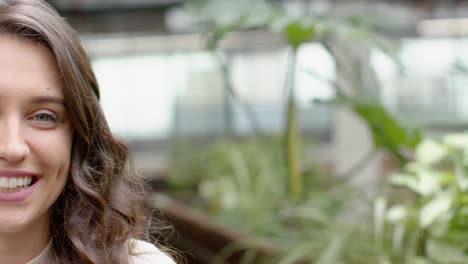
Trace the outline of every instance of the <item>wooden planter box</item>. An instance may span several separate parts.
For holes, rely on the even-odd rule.
[[[190,207],[166,195],[157,192],[154,196],[155,205],[169,222],[173,225],[176,232],[173,238],[170,238],[172,244],[184,254],[189,264],[209,264],[217,254],[227,246],[235,242],[247,237],[247,235],[219,224],[214,223],[200,211]],[[264,241],[259,240],[255,242],[256,259],[260,260],[261,259],[272,255],[278,249]],[[246,250],[237,250],[227,259],[222,263],[230,264],[239,263]]]

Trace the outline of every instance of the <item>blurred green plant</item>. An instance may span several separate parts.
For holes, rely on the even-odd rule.
[[[241,96],[235,88],[231,79],[231,67],[229,53],[220,49],[220,44],[227,34],[231,32],[246,28],[251,28],[264,25],[274,16],[275,10],[267,1],[257,0],[252,2],[248,1],[242,1],[238,2],[234,1],[218,0],[195,0],[189,1],[186,5],[186,9],[195,16],[197,23],[206,34],[206,41],[205,45],[208,51],[212,53],[221,70],[221,75],[223,82],[223,86],[229,99],[238,104],[245,113],[251,127],[253,131],[256,135],[263,136],[262,130],[254,111],[246,99]]]
[[[288,192],[284,182],[287,177],[286,163],[283,157],[282,139],[278,136],[273,137],[238,139],[219,139],[208,146],[198,147],[190,144],[186,141],[179,141],[172,149],[169,181],[171,190],[183,192],[189,190],[193,193],[197,193],[206,200],[205,209],[215,214],[238,210],[247,212],[261,209],[270,210],[278,208],[285,200]],[[310,160],[308,166],[301,172],[306,179],[304,184],[311,195],[317,190],[326,185],[327,175],[315,164]],[[245,219],[241,212],[236,218],[226,217],[234,221]],[[304,143],[310,147],[311,143]]]
[[[219,141],[203,151],[195,150],[189,153],[186,148],[183,154],[191,153],[190,157],[177,154],[178,158],[192,163],[177,163],[172,180],[182,177],[200,179],[201,183],[191,185],[205,200],[204,206],[217,220],[238,227],[242,222],[242,230],[260,236],[285,249],[264,263],[295,263],[299,261],[316,263],[383,264],[423,264],[468,263],[468,219],[468,133],[447,135],[440,141],[425,139],[416,146],[414,153],[414,161],[409,162],[402,170],[389,178],[389,182],[394,186],[387,196],[372,201],[360,196],[344,182],[330,179],[320,168],[312,166],[303,173],[306,198],[299,204],[286,201],[287,191],[281,180],[287,177],[286,165],[281,156],[281,140],[277,138],[261,140]],[[219,263],[231,252],[227,248],[218,259]],[[171,184],[187,184],[186,178]],[[260,263],[253,260],[245,263]]]
[[[286,150],[289,190],[290,196],[292,200],[298,202],[303,197],[303,179],[301,175],[301,158],[298,154],[300,151],[301,140],[297,118],[297,107],[295,95],[295,78],[297,59],[297,54],[299,46],[314,37],[316,33],[313,25],[304,25],[298,20],[287,23],[282,30],[285,37],[292,48],[292,52],[288,67],[285,88],[288,94],[287,105],[287,112],[285,132],[286,138]]]
[[[379,101],[379,85],[371,71],[371,78],[362,78],[367,74],[366,63],[350,55],[354,51],[331,44],[337,41],[358,41],[366,47],[376,47],[393,57],[397,50],[393,42],[371,31],[363,19],[355,17],[339,19],[323,15],[308,17],[290,18],[268,1],[250,1],[200,0],[190,1],[189,7],[193,9],[207,33],[206,47],[218,55],[226,88],[230,96],[245,106],[252,122],[256,124],[254,113],[236,91],[230,79],[229,61],[221,49],[223,39],[232,31],[259,28],[267,28],[282,35],[290,50],[285,84],[287,117],[283,135],[277,138],[256,138],[244,141],[220,141],[205,149],[182,144],[174,149],[170,181],[173,190],[192,190],[203,198],[202,206],[218,220],[236,227],[241,223],[245,231],[261,236],[286,249],[266,263],[294,263],[302,261],[324,264],[347,263],[353,264],[392,263],[401,252],[395,253],[385,245],[389,244],[387,235],[376,235],[380,229],[368,227],[373,225],[383,228],[388,223],[373,222],[374,212],[373,203],[348,186],[346,180],[351,177],[329,177],[315,168],[307,165],[300,147],[306,144],[302,142],[297,123],[297,108],[295,94],[295,77],[298,51],[303,44],[313,40],[321,43],[335,59],[337,67],[344,67],[340,74],[345,83],[326,79],[311,72],[316,77],[330,84],[336,90],[336,98],[327,102],[346,106],[363,119],[368,125],[374,141],[374,150],[348,172],[347,176],[357,173],[362,164],[378,150],[386,150],[404,165],[408,162],[408,154],[421,141],[420,131],[406,128],[386,110]],[[253,260],[247,255],[245,263],[257,263]],[[375,210],[385,211],[380,204]],[[229,254],[228,249],[221,254]],[[377,237],[381,243],[375,243]],[[223,257],[218,259],[221,264]]]
[[[407,153],[412,149],[420,142],[422,135],[421,131],[416,128],[412,128],[404,125],[390,113],[386,109],[380,102],[380,96],[381,86],[372,67],[368,66],[368,57],[353,56],[352,47],[340,45],[336,45],[326,42],[322,42],[323,45],[335,59],[337,64],[341,68],[340,73],[341,82],[334,80],[329,80],[309,71],[309,73],[333,87],[336,93],[336,98],[324,102],[349,107],[352,111],[366,122],[372,135],[374,145],[371,151],[369,157],[375,156],[375,152],[382,150],[386,151],[402,165],[408,163],[408,157]],[[380,37],[369,33],[367,35],[368,39],[363,39],[370,43],[364,48],[370,48],[374,47],[386,51],[396,64],[400,64],[398,59],[394,53],[394,50],[387,48]],[[351,169],[347,176],[352,176],[356,171]],[[391,40],[386,40],[390,43],[395,42]],[[372,46],[374,42],[376,46]]]
[[[212,263],[222,263],[235,249],[249,247],[255,248],[255,243],[249,243],[256,237],[260,237],[276,246],[280,249],[263,263],[295,263],[300,260],[308,263],[312,260],[319,260],[323,264],[345,260],[349,263],[375,263],[377,249],[372,242],[372,230],[368,228],[372,221],[372,209],[371,202],[358,195],[354,190],[339,179],[329,178],[324,169],[309,159],[301,173],[304,180],[304,198],[301,203],[291,202],[288,198],[288,191],[284,181],[287,177],[287,167],[283,155],[283,143],[280,137],[259,139],[220,140],[203,149],[194,147],[190,150],[187,144],[181,143],[179,149],[174,149],[173,162],[170,170],[169,185],[174,195],[180,192],[183,196],[188,188],[199,194],[203,201],[198,205],[215,220],[237,228],[242,223],[241,231],[248,233],[251,237],[227,247]],[[244,263],[259,263],[258,258],[252,256],[253,260]],[[354,237],[360,237],[360,243],[354,242]],[[304,144],[310,147],[311,143],[306,140]],[[307,156],[302,152],[301,157]]]
[[[297,108],[295,94],[295,80],[298,49],[304,44],[312,40],[320,42],[335,59],[338,66],[343,66],[344,70],[340,72],[346,82],[346,86],[335,81],[324,80],[331,83],[336,92],[336,98],[328,102],[339,103],[347,106],[367,123],[374,139],[374,148],[343,176],[350,178],[358,172],[373,157],[377,151],[384,150],[388,152],[403,165],[409,160],[406,156],[407,148],[413,148],[419,142],[421,135],[420,131],[403,125],[382,107],[378,93],[380,87],[371,69],[362,68],[366,63],[359,57],[355,58],[351,56],[354,52],[351,48],[339,49],[331,43],[345,40],[349,42],[359,42],[366,48],[373,47],[377,48],[389,55],[400,66],[397,56],[398,45],[384,36],[375,33],[372,29],[377,21],[368,22],[363,17],[353,16],[345,18],[335,18],[325,15],[319,15],[291,18],[279,6],[264,0],[235,2],[226,0],[196,0],[189,3],[188,8],[196,16],[198,23],[207,34],[206,47],[215,52],[223,70],[223,77],[228,94],[243,107],[256,134],[261,134],[254,112],[247,102],[236,91],[230,80],[230,67],[226,57],[220,50],[221,41],[231,32],[241,30],[259,28],[266,28],[283,36],[287,44],[291,47],[291,51],[285,78],[285,94],[289,95],[286,101],[286,124],[284,130],[285,154],[287,165],[288,177],[286,183],[289,187],[289,196],[292,201],[299,202],[303,197],[303,180],[301,176],[300,143],[301,138],[297,121]],[[367,74],[372,78],[363,78]],[[312,73],[319,79],[323,78]],[[346,92],[350,87],[352,92]]]
[[[410,192],[412,199],[392,201],[391,197],[382,197],[375,202],[375,233],[381,249],[393,263],[438,263],[443,264],[468,263],[468,190],[468,133],[452,134],[444,136],[442,140],[425,139],[416,148],[414,162],[409,163],[405,166],[403,171],[392,176],[390,180],[392,184]]]

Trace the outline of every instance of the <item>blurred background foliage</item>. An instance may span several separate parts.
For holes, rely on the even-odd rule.
[[[375,246],[372,235],[371,203],[345,182],[351,178],[350,173],[359,173],[359,167],[355,167],[346,175],[338,178],[321,171],[319,166],[305,166],[302,162],[307,157],[300,151],[303,145],[298,128],[295,83],[297,52],[301,45],[312,40],[318,41],[335,59],[338,67],[342,67],[343,86],[336,82],[330,81],[337,97],[328,102],[349,108],[367,123],[374,142],[373,156],[380,150],[385,150],[403,164],[408,162],[401,149],[405,147],[409,149],[416,147],[421,138],[421,133],[400,124],[381,104],[378,97],[379,86],[373,71],[365,67],[359,57],[346,55],[354,53],[351,49],[335,45],[334,42],[358,42],[367,49],[373,47],[383,50],[390,46],[396,47],[396,43],[377,34],[354,17],[341,21],[324,16],[318,18],[307,16],[290,18],[267,2],[258,1],[255,5],[244,5],[226,1],[199,1],[190,6],[195,16],[199,16],[203,26],[207,27],[207,48],[220,56],[219,43],[231,31],[263,26],[281,33],[291,49],[285,80],[286,108],[286,124],[282,134],[275,140],[258,136],[240,141],[226,138],[213,144],[205,154],[195,150],[192,155],[184,156],[187,151],[186,144],[179,145],[173,156],[173,165],[170,169],[172,186],[179,190],[188,187],[203,199],[205,209],[213,214],[217,220],[242,229],[253,235],[265,237],[284,248],[269,263],[294,263],[301,260],[322,263],[372,263],[390,261]],[[223,70],[224,87],[233,99],[241,102],[230,83],[229,64],[222,64]],[[359,165],[363,167],[370,156],[366,155]],[[260,21],[256,13],[267,14]],[[223,10],[234,13],[218,16]],[[362,207],[352,212],[348,212],[351,207]],[[354,237],[361,238],[358,247]],[[218,17],[230,19],[219,21]],[[250,118],[250,122],[255,122],[255,118]]]
[[[468,118],[466,83],[468,70],[467,33],[468,2],[460,1],[257,0],[251,1],[208,0],[114,0],[100,1],[72,0],[50,0],[79,32],[91,54],[103,96],[102,104],[114,133],[128,140],[134,154],[138,170],[150,180],[155,188],[196,208],[213,223],[221,223],[246,235],[217,253],[210,263],[224,263],[238,249],[246,249],[239,263],[396,263],[411,264],[442,263],[468,263],[466,238],[467,216],[467,135],[454,133],[466,130]],[[264,242],[276,249],[265,257],[256,249]]]

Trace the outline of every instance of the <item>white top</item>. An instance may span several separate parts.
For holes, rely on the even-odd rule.
[[[152,244],[141,240],[134,240],[134,239],[129,242],[132,244],[132,248],[135,255],[130,256],[129,260],[129,264],[177,264],[165,253],[164,253]],[[45,249],[37,256],[25,264],[50,264],[54,262],[51,256],[51,247],[53,243],[49,242]]]

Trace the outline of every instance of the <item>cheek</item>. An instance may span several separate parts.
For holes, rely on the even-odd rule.
[[[66,129],[61,130],[41,131],[36,131],[35,133],[31,133],[28,137],[29,141],[28,143],[30,152],[30,158],[35,161],[35,163],[48,171],[57,173],[57,176],[63,175],[67,175],[70,161],[72,140],[70,130]]]

